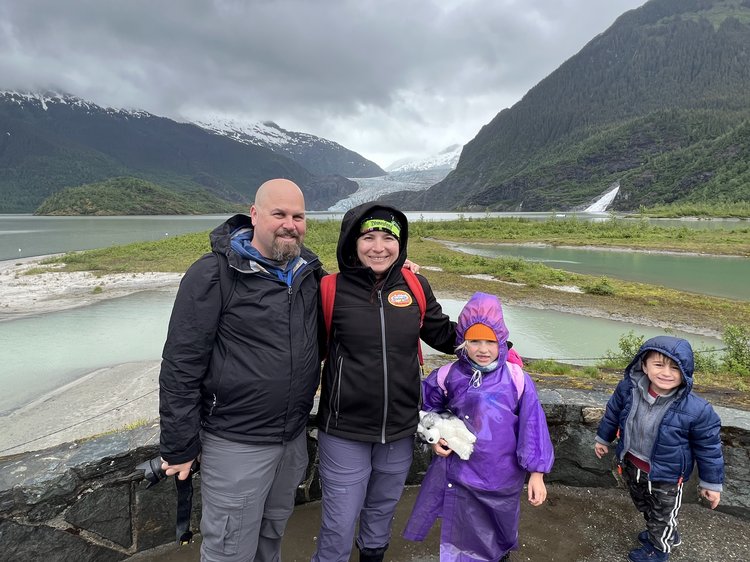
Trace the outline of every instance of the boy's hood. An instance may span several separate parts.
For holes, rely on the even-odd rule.
[[[456,334],[456,346],[460,345],[464,342],[466,330],[474,324],[479,323],[486,325],[495,333],[499,346],[499,352],[498,363],[502,365],[506,362],[508,353],[507,342],[509,332],[504,320],[501,302],[497,296],[478,292],[472,296],[464,307],[458,319]]]
[[[391,206],[383,204],[370,202],[362,204],[347,211],[342,220],[337,249],[337,259],[340,272],[365,271],[364,267],[358,262],[356,248],[356,241],[359,236],[359,228],[363,219],[375,209],[383,209],[389,211],[401,223],[401,230],[399,238],[399,255],[393,267],[400,269],[406,259],[408,236],[408,222],[406,216],[400,211]]]
[[[656,351],[673,360],[678,366],[682,374],[683,382],[688,392],[692,389],[694,365],[693,352],[689,342],[683,339],[670,336],[657,336],[646,341],[640,348],[637,354],[625,370],[624,377],[632,376],[636,379],[642,376],[646,376],[642,369],[642,359],[645,354],[650,351]]]

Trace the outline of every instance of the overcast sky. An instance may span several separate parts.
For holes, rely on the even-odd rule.
[[[501,110],[514,104],[524,93],[614,22],[620,14],[646,3],[640,0],[86,0],[0,0],[0,90],[59,89],[105,106],[135,108],[178,119],[201,118],[210,114],[230,115],[251,121],[273,120],[284,129],[308,132],[340,143],[385,167],[399,158],[429,156],[454,143],[465,144]]]

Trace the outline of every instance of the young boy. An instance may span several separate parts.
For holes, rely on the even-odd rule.
[[[647,529],[637,536],[643,546],[630,552],[628,558],[632,562],[668,560],[670,550],[681,542],[677,529],[677,515],[681,505],[683,482],[689,478],[696,460],[698,465],[700,493],[714,510],[719,503],[724,475],[724,467],[720,436],[721,421],[709,403],[691,392],[694,360],[691,346],[686,340],[669,336],[658,336],[645,342],[624,372],[624,377],[608,402],[605,414],[598,428],[594,449],[598,459],[609,452],[608,446],[619,433],[616,455],[635,507],[644,515]]]

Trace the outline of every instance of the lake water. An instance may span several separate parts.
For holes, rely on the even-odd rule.
[[[174,298],[174,291],[149,291],[97,303],[89,306],[0,323],[0,382],[5,390],[0,396],[0,415],[31,401],[91,371],[120,363],[160,359]],[[647,336],[663,334],[662,330],[611,320],[585,317],[566,313],[505,305],[504,310],[512,341],[523,356],[538,358],[549,358],[577,364],[592,364],[609,350],[616,350],[619,337],[631,330]],[[699,347],[723,347],[718,339],[674,332]],[[446,312],[455,320],[465,302],[451,299],[439,299]],[[425,353],[435,352],[426,346]]]
[[[494,244],[450,244],[450,247],[469,253],[489,257],[517,257],[543,263],[551,267],[573,272],[608,277],[664,286],[690,292],[717,296],[746,301],[750,299],[750,259],[734,257],[646,253],[537,246]]]

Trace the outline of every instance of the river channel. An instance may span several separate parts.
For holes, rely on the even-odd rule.
[[[141,292],[129,296],[100,302],[89,306],[14,320],[0,323],[0,382],[5,390],[0,396],[0,415],[42,396],[85,374],[107,366],[135,361],[156,360],[160,358],[174,297],[174,290]],[[663,330],[611,320],[516,306],[505,306],[504,310],[512,341],[523,356],[537,358],[550,358],[577,364],[592,364],[609,350],[615,350],[620,336],[631,330],[647,336],[663,334]],[[721,347],[721,342],[714,338],[674,332],[690,341],[694,347]],[[439,299],[447,314],[455,320],[465,302],[451,299]],[[426,347],[425,353],[435,352]]]
[[[663,286],[685,291],[746,301],[750,299],[750,259],[741,257],[654,253],[638,251],[620,251],[529,245],[487,244],[459,244],[449,243],[448,247],[468,253],[488,257],[517,257],[532,261],[537,261],[554,268],[578,273],[615,278]]]

